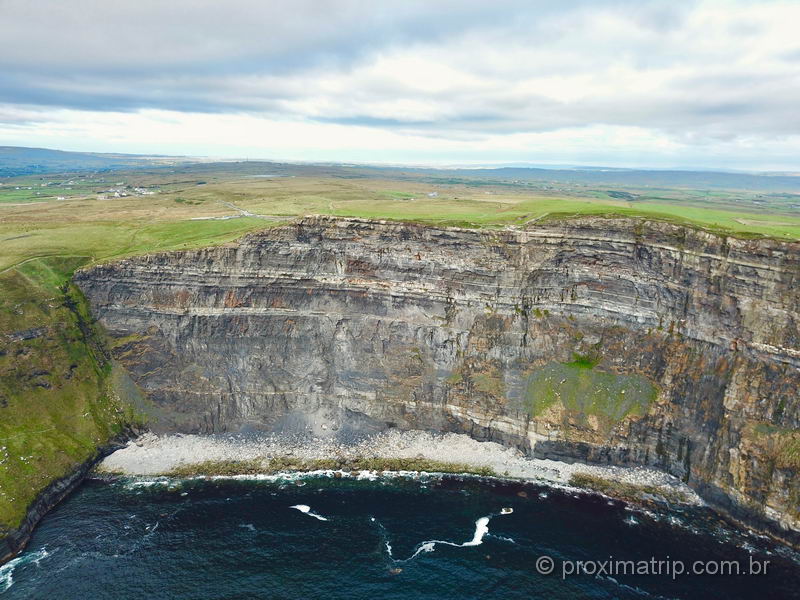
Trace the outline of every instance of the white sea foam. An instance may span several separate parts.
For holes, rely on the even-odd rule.
[[[126,489],[147,488],[155,486],[161,486],[168,485],[169,481],[165,479],[141,479],[133,481],[127,482],[125,486]]]
[[[488,537],[492,537],[492,538],[516,544],[516,541],[512,538],[494,534],[488,534],[487,533]]]
[[[0,585],[2,588],[0,591],[5,591],[13,585],[13,571],[15,566],[15,562],[20,559],[15,559],[0,567]]]
[[[13,573],[16,567],[29,563],[33,563],[38,566],[41,560],[49,555],[45,547],[37,551],[23,554],[0,567],[0,593],[8,590],[13,584]]]
[[[497,515],[491,515],[478,518],[475,523],[475,530],[472,539],[466,542],[459,543],[443,540],[426,540],[417,545],[415,552],[409,558],[402,560],[397,560],[397,562],[407,562],[416,558],[419,554],[433,552],[437,544],[447,545],[454,547],[468,547],[477,546],[483,543],[484,537],[488,534],[489,530],[488,525],[492,517]],[[393,558],[391,546],[387,540],[385,543],[390,558]],[[500,511],[499,515],[509,514],[509,512]],[[509,538],[502,538],[512,542],[514,541]]]
[[[301,504],[299,505],[294,505],[289,507],[322,521],[328,521],[328,519],[318,514],[311,511],[310,506]]]
[[[616,579],[614,577],[601,575],[596,575],[595,578],[600,580],[609,581],[619,587],[632,592],[638,595],[659,600],[675,600],[675,599],[653,594],[635,586],[628,585],[620,582]]]
[[[481,544],[484,536],[489,532],[488,525],[490,517],[482,517],[476,521],[476,527],[472,541],[466,542],[461,546],[476,546]]]

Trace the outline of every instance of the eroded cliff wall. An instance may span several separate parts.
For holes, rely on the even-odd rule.
[[[157,407],[156,429],[210,433],[243,429],[310,430],[321,436],[389,426],[456,431],[513,445],[540,457],[656,466],[684,479],[713,505],[796,542],[800,528],[800,403],[796,397],[800,384],[800,244],[733,239],[659,222],[589,218],[532,226],[527,230],[478,231],[348,219],[313,218],[248,236],[233,246],[150,255],[81,271],[75,278],[114,340],[114,354]]]

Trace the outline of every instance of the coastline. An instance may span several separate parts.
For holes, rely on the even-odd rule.
[[[532,458],[515,449],[492,442],[479,442],[463,434],[396,430],[392,429],[349,443],[322,438],[275,436],[260,434],[223,434],[211,435],[142,433],[135,437],[120,437],[101,449],[96,456],[45,490],[31,507],[23,524],[0,541],[0,565],[18,556],[24,549],[33,530],[44,515],[79,486],[85,478],[125,477],[135,480],[132,485],[168,484],[172,479],[206,479],[300,480],[309,476],[320,476],[368,479],[379,477],[458,476],[486,478],[590,493],[651,509],[672,504],[708,506],[697,493],[676,477],[652,468],[605,466]],[[724,512],[721,517],[746,530],[787,543],[767,530],[752,527]],[[249,465],[243,472],[203,473],[202,469],[212,464]],[[269,469],[272,460],[282,465],[305,463],[309,468]],[[381,466],[374,469],[357,470],[353,468],[364,461]],[[264,467],[253,472],[252,463],[260,461]],[[464,470],[438,470],[438,465]],[[337,461],[338,467],[317,467]],[[431,468],[422,470],[414,466],[428,464]]]
[[[179,476],[264,476],[287,471],[327,471],[345,473],[361,472],[363,477],[375,472],[421,471],[474,474],[556,486],[572,486],[634,502],[671,501],[695,505],[704,504],[698,495],[679,479],[651,468],[588,465],[527,457],[517,450],[492,442],[480,442],[462,434],[390,430],[346,444],[329,439],[242,435],[204,435],[175,434],[159,436],[148,432],[105,458],[95,469],[99,474],[136,477]]]
[[[29,506],[25,517],[18,527],[7,532],[0,540],[0,565],[7,563],[19,555],[26,547],[34,530],[42,518],[60,502],[72,493],[83,481],[95,466],[106,457],[116,451],[125,448],[125,442],[130,443],[135,431],[127,430],[98,449],[95,455],[77,466],[68,474],[54,481],[38,494],[33,503]]]

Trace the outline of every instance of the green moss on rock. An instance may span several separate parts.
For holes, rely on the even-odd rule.
[[[179,466],[163,474],[172,477],[182,478],[200,476],[227,476],[269,474],[291,471],[304,472],[323,470],[359,471],[365,470],[374,471],[408,471],[465,474],[472,474],[482,476],[497,476],[492,468],[453,462],[444,462],[420,458],[386,458],[372,457],[340,459],[334,458],[308,460],[291,457],[275,457],[268,459],[260,458],[238,461],[206,461]]]
[[[497,376],[488,374],[477,374],[472,376],[472,380],[476,390],[482,393],[498,397],[503,397],[505,394],[505,387],[501,378]]]
[[[651,403],[656,399],[657,391],[653,384],[641,375],[622,375],[593,369],[588,360],[577,360],[571,363],[550,363],[534,371],[529,377],[526,395],[529,411],[534,416],[540,416],[553,406],[559,404],[569,412],[586,416],[597,416],[616,422],[630,416],[640,416],[646,413]]]
[[[775,467],[789,469],[800,469],[800,429],[780,427],[767,423],[756,423],[744,432],[746,436],[770,448],[770,452],[775,462]]]
[[[463,381],[463,377],[459,371],[455,371],[450,375],[445,380],[448,385],[458,385]]]
[[[670,502],[680,503],[688,501],[684,493],[677,490],[648,485],[641,485],[611,480],[584,473],[575,473],[570,476],[569,485],[598,492],[614,498],[636,503],[649,502],[654,498],[662,498]]]

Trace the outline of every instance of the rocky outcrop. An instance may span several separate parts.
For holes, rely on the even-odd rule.
[[[114,355],[157,406],[156,429],[191,432],[308,429],[318,435],[343,435],[391,426],[452,431],[513,445],[541,458],[655,466],[684,479],[715,507],[793,542],[800,540],[800,403],[796,397],[800,384],[800,244],[736,239],[664,223],[625,219],[583,218],[516,229],[480,231],[350,219],[308,218],[295,224],[249,235],[235,245],[139,257],[78,272],[76,280],[114,340]]]

